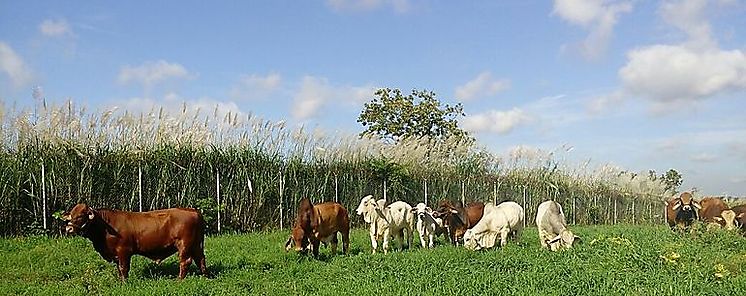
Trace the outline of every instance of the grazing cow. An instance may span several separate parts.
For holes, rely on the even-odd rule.
[[[150,258],[158,263],[177,252],[179,257],[179,279],[183,279],[186,275],[188,266],[194,261],[199,267],[203,275],[208,276],[204,251],[204,241],[205,221],[198,210],[187,208],[175,208],[145,212],[132,212],[104,209],[93,209],[85,204],[77,204],[67,213],[63,214],[63,219],[67,221],[66,232],[70,234],[78,234],[90,240],[93,244],[95,250],[107,261],[117,263],[120,279],[125,280],[128,276],[132,255],[140,255]]]
[[[412,212],[415,213],[417,221],[417,229],[419,233],[420,241],[423,248],[427,247],[432,248],[434,245],[434,237],[436,237],[442,233],[445,233],[445,229],[443,226],[443,219],[433,217],[433,211],[423,203],[419,203],[415,208],[412,208]],[[428,240],[426,243],[426,237]]]
[[[733,230],[738,227],[734,224],[736,217],[736,215],[733,210],[729,209],[722,199],[714,197],[706,197],[699,201],[701,208],[698,212],[699,219],[708,225],[713,225],[719,228],[721,227],[727,230]]]
[[[538,229],[540,242],[543,248],[548,248],[552,251],[556,251],[565,248],[571,248],[577,239],[578,241],[580,238],[572,233],[567,227],[566,220],[560,204],[554,201],[549,200],[540,204],[537,210],[536,223]]]
[[[406,235],[407,241],[407,247],[412,245],[412,237],[415,218],[410,205],[401,201],[397,201],[385,207],[385,199],[375,201],[371,194],[363,197],[356,211],[358,215],[362,215],[366,223],[370,223],[370,235],[373,254],[377,251],[378,240],[383,240],[383,247],[384,253],[387,253],[389,248],[389,242],[391,235],[395,236],[399,239],[400,247],[404,248],[403,236]]]
[[[333,202],[327,202],[315,205],[314,206],[308,198],[303,198],[300,202],[297,217],[292,232],[285,245],[286,252],[294,246],[295,250],[300,252],[310,248],[314,256],[317,257],[319,253],[319,247],[320,241],[331,245],[331,250],[332,254],[336,254],[337,244],[337,232],[341,233],[343,244],[343,253],[347,254],[349,245],[349,219],[347,210],[341,204]]]
[[[506,246],[508,235],[517,240],[520,236],[523,226],[525,215],[523,208],[518,204],[509,200],[496,206],[489,204],[485,206],[484,215],[480,221],[471,229],[467,230],[464,235],[464,246],[468,249],[473,250],[477,250],[485,248],[491,248],[495,245],[498,234],[500,237],[500,246]]]
[[[683,192],[677,197],[672,198],[667,202],[665,214],[666,214],[666,219],[670,227],[674,230],[677,225],[680,228],[689,227],[694,221],[698,219],[698,210],[701,209],[701,205],[695,200],[694,200],[690,192]]]
[[[463,208],[459,205],[453,205],[448,199],[440,202],[439,210],[432,215],[437,218],[442,218],[447,231],[448,236],[453,245],[457,246],[462,239],[465,232],[475,226],[483,216],[485,207],[484,203],[480,202],[473,202],[468,204],[466,208]]]
[[[736,226],[740,228],[742,231],[746,232],[746,204],[742,205],[736,206],[731,209],[734,212],[735,216],[735,222]]]

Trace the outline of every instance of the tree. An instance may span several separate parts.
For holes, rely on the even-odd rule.
[[[660,177],[666,185],[666,189],[667,191],[678,192],[678,187],[682,184],[683,178],[682,176],[677,170],[673,169],[669,169],[665,174]]]
[[[362,136],[371,135],[378,136],[389,142],[398,142],[401,138],[412,137],[421,137],[426,136],[437,141],[441,141],[452,138],[461,141],[473,142],[473,138],[469,136],[467,132],[458,127],[457,117],[464,116],[463,107],[460,103],[453,106],[447,104],[443,105],[437,100],[435,92],[423,90],[412,90],[411,95],[403,95],[399,89],[382,88],[377,90],[372,101],[365,104],[363,110],[356,121],[368,128],[359,135]]]

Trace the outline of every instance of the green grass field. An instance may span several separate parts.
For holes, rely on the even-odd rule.
[[[663,226],[612,226],[574,227],[576,233],[583,237],[583,243],[577,248],[556,253],[540,249],[535,228],[528,228],[518,244],[512,243],[503,249],[474,252],[449,246],[441,236],[435,249],[420,249],[417,238],[414,249],[372,255],[367,230],[359,228],[353,232],[350,255],[331,256],[328,248],[323,248],[319,260],[282,250],[289,231],[211,236],[206,241],[207,264],[213,278],[203,278],[194,264],[185,280],[177,281],[178,267],[175,256],[158,265],[140,256],[134,258],[129,280],[123,283],[117,279],[115,265],[107,263],[94,251],[90,242],[80,237],[63,238],[25,237],[0,239],[0,295],[175,295],[222,295],[245,294],[284,295],[318,294],[323,295],[530,295],[744,295],[746,291],[746,238],[736,234],[719,231],[675,234]]]

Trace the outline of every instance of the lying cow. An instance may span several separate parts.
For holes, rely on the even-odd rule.
[[[93,244],[95,250],[107,261],[117,263],[120,279],[125,280],[128,276],[132,255],[140,255],[150,258],[158,263],[177,252],[179,257],[179,279],[183,279],[186,275],[188,266],[193,262],[198,265],[203,275],[208,276],[204,251],[204,241],[205,221],[198,210],[186,208],[175,208],[145,212],[132,212],[104,209],[92,209],[85,204],[77,204],[67,213],[63,214],[63,219],[67,221],[66,232],[70,234],[78,234],[90,240]]]
[[[475,226],[483,216],[485,207],[484,203],[480,202],[473,202],[469,204],[464,208],[459,205],[455,205],[447,200],[443,200],[440,204],[438,211],[433,214],[434,217],[443,219],[443,222],[450,240],[455,247],[462,239],[465,232]]]
[[[701,205],[695,200],[689,192],[683,192],[677,197],[671,199],[667,202],[665,214],[667,222],[672,230],[677,227],[682,228],[689,227],[694,221],[698,220],[698,212],[701,208]]]
[[[737,228],[735,224],[736,216],[735,212],[729,208],[723,201],[722,199],[714,197],[706,197],[699,201],[701,208],[698,212],[699,219],[708,225],[713,225],[719,228],[723,228],[727,230],[733,230]]]
[[[509,236],[516,240],[520,237],[525,217],[523,208],[518,204],[509,200],[496,206],[489,204],[485,205],[484,214],[482,218],[472,229],[468,229],[464,235],[464,246],[468,249],[473,250],[477,250],[485,248],[492,248],[496,244],[497,236],[500,235],[500,245],[505,246]]]
[[[294,246],[295,250],[300,252],[310,248],[314,256],[317,257],[319,253],[319,245],[321,241],[327,244],[331,244],[331,250],[332,254],[336,254],[337,244],[338,244],[337,233],[341,233],[343,245],[343,253],[347,254],[349,246],[349,219],[347,210],[341,204],[333,202],[327,202],[315,205],[314,206],[308,198],[303,198],[300,202],[296,219],[291,235],[286,242],[285,247],[287,252]]]
[[[433,217],[433,211],[423,203],[419,203],[412,211],[416,216],[417,221],[416,226],[419,233],[420,241],[423,248],[427,247],[432,248],[434,245],[434,238],[447,231],[444,228],[442,219]]]
[[[735,216],[735,223],[737,227],[741,229],[745,234],[746,232],[746,203],[745,205],[741,205],[733,207],[731,210],[734,212]]]
[[[565,248],[571,248],[577,239],[581,239],[575,235],[568,229],[565,217],[560,204],[554,201],[549,200],[540,204],[537,210],[536,223],[538,229],[540,242],[543,248],[547,248],[552,251],[556,251]]]
[[[411,246],[415,218],[410,205],[405,202],[398,201],[386,206],[384,198],[377,201],[370,195],[363,197],[356,211],[358,215],[362,215],[366,223],[370,223],[370,235],[373,254],[377,251],[378,240],[383,240],[383,247],[384,253],[387,253],[389,248],[389,242],[391,235],[395,236],[399,239],[400,247],[404,248],[403,236],[406,235],[407,241],[407,246]]]

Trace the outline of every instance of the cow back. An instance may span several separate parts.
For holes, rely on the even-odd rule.
[[[337,231],[349,231],[349,218],[347,210],[339,203],[331,202],[325,202],[314,206],[314,214],[312,226],[315,233],[317,233],[319,237],[325,237]]]
[[[704,197],[700,202],[701,208],[698,213],[699,215],[699,219],[707,223],[718,223],[715,221],[715,217],[720,217],[722,212],[728,208],[722,200],[723,199],[712,197]]]

